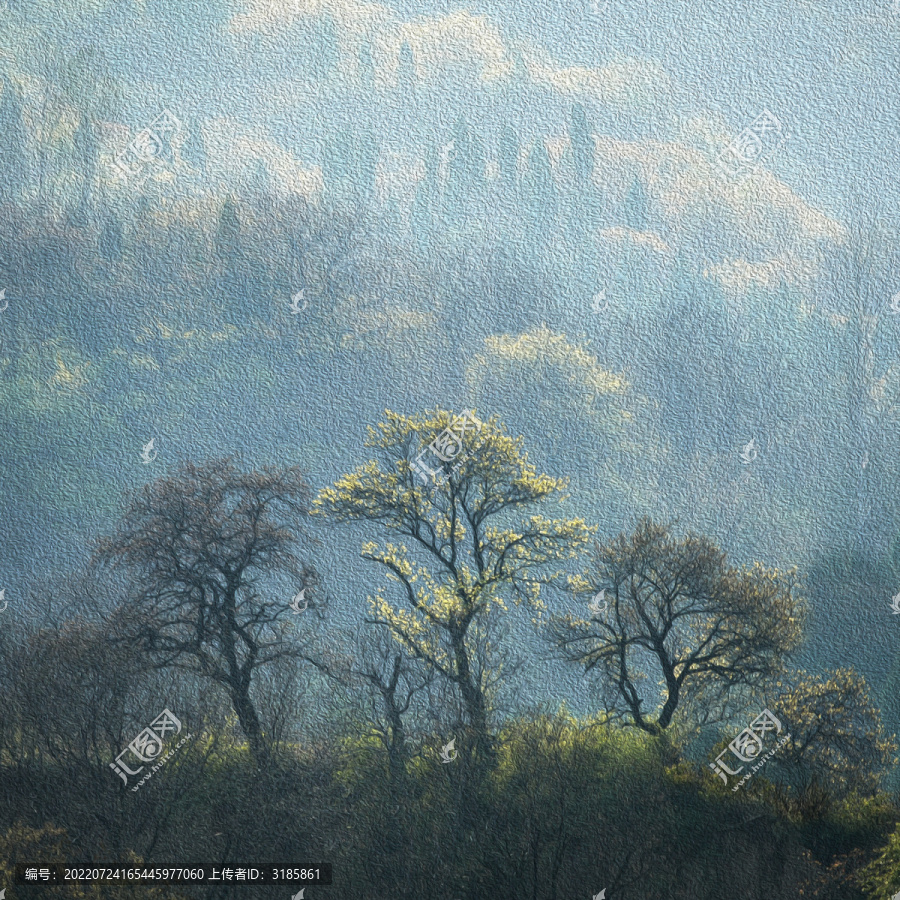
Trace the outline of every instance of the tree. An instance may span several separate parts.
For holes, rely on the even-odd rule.
[[[225,688],[257,762],[268,755],[263,730],[250,694],[254,673],[284,656],[310,658],[289,639],[280,617],[290,608],[286,602],[265,599],[261,591],[260,576],[288,576],[292,582],[312,586],[316,581],[314,569],[300,563],[293,550],[299,528],[294,519],[306,515],[311,492],[298,467],[240,473],[227,458],[202,465],[186,464],[175,474],[148,485],[136,496],[114,535],[101,540],[95,557],[100,561],[125,566],[136,578],[135,608],[118,612],[127,639],[138,643],[155,658],[155,666],[180,668],[212,680]]]
[[[436,674],[416,660],[411,660],[383,629],[377,630],[367,628],[366,634],[361,637],[357,662],[351,669],[352,677],[366,685],[376,699],[378,709],[373,709],[373,725],[375,732],[387,751],[391,778],[392,793],[400,790],[405,779],[405,768],[408,757],[407,732],[403,718],[409,711],[416,694],[429,688]]]
[[[881,523],[896,516],[897,505],[889,486],[896,478],[892,434],[900,409],[900,378],[892,347],[894,327],[890,310],[897,288],[895,275],[900,259],[896,230],[888,226],[889,217],[867,197],[853,200],[846,237],[824,261],[825,304],[840,316],[841,325],[828,340],[835,348],[835,335],[840,339],[839,357],[846,360],[846,369],[834,373],[835,386],[842,396],[836,404],[836,424],[848,430],[846,480],[840,489],[845,492],[852,507],[851,535],[847,535],[858,553],[871,550],[873,537],[882,533]]]
[[[530,227],[544,233],[551,227],[556,211],[556,189],[549,154],[543,138],[538,137],[528,157],[528,166],[522,180],[522,194],[523,212]]]
[[[397,70],[397,89],[401,94],[408,95],[415,91],[416,83],[416,76],[415,59],[413,51],[408,41],[404,40],[399,49]]]
[[[573,158],[577,181],[580,187],[589,184],[593,173],[594,163],[595,145],[590,130],[584,106],[580,103],[575,103],[571,111],[569,131]]]
[[[508,124],[503,127],[500,136],[498,146],[498,157],[501,176],[504,184],[509,188],[515,186],[518,175],[518,168],[519,144],[517,135],[514,129]]]
[[[337,29],[333,15],[326,12],[316,18],[308,48],[309,58],[309,67],[311,78],[319,84],[326,83],[337,67],[339,56]]]
[[[671,537],[669,527],[644,518],[632,536],[622,534],[607,546],[596,548],[594,574],[574,580],[577,593],[604,591],[609,608],[588,621],[571,614],[551,619],[550,638],[565,658],[584,664],[585,670],[600,669],[611,711],[625,718],[628,724],[657,735],[669,726],[680,703],[702,696],[710,719],[735,689],[759,686],[782,670],[784,657],[800,643],[805,603],[798,595],[797,575],[768,570],[758,563],[741,569],[727,566],[724,553],[709,539],[692,534],[678,541]],[[640,683],[646,680],[648,666],[661,676],[658,712],[647,713]]]
[[[358,76],[364,91],[371,92],[375,90],[375,83],[376,69],[372,52],[372,47],[370,42],[360,42],[357,53],[358,69]]]
[[[642,231],[648,229],[649,215],[649,203],[646,190],[639,178],[634,177],[628,193],[624,201],[623,212],[625,223],[631,228]]]
[[[801,670],[793,676],[793,685],[773,702],[779,718],[783,718],[791,738],[772,760],[773,769],[781,774],[787,791],[781,795],[807,816],[822,814],[833,798],[843,799],[852,792],[874,795],[897,750],[897,743],[883,728],[878,708],[873,704],[864,678],[851,669],[838,669],[825,677],[811,676]]]
[[[0,182],[0,197],[10,200],[16,200],[25,183],[26,167],[26,135],[23,122],[21,93],[8,74],[3,76],[3,89],[0,98],[0,129],[2,129],[3,139],[0,149],[0,171],[2,175]]]
[[[484,635],[490,618],[503,612],[507,598],[541,608],[540,588],[558,578],[560,573],[549,569],[552,563],[574,557],[587,542],[589,530],[582,520],[551,520],[538,515],[513,523],[514,511],[562,495],[566,482],[536,472],[521,449],[523,438],[513,439],[495,418],[484,424],[464,413],[461,426],[449,411],[437,409],[413,418],[387,411],[377,430],[370,427],[366,446],[377,449],[380,460],[372,460],[320,492],[312,511],[341,522],[363,520],[380,523],[385,529],[409,539],[425,563],[418,561],[404,545],[366,543],[361,556],[380,564],[401,589],[402,603],[391,602],[381,591],[370,601],[370,623],[386,628],[407,653],[424,662],[457,689],[474,739],[475,754],[494,756],[489,732],[488,667],[483,661]],[[432,473],[444,475],[444,483],[431,489],[416,482],[412,458],[425,440],[439,446],[444,459]]]
[[[360,206],[370,201],[374,192],[379,151],[378,144],[372,128],[355,122],[351,132],[349,125],[336,131],[331,139],[326,142],[323,149],[323,165],[326,191],[330,200],[352,200]]]
[[[483,191],[485,162],[482,142],[470,127],[464,116],[457,121],[452,134],[452,150],[449,154],[449,163],[446,190],[447,201],[455,216],[464,217],[474,199]]]
[[[895,892],[900,891],[900,825],[897,825],[890,836],[886,845],[879,852],[878,856],[867,866],[860,873],[859,881],[865,892],[865,896],[874,900],[879,898],[896,896]]]
[[[115,214],[110,213],[106,218],[100,233],[98,243],[98,249],[101,256],[109,262],[117,263],[121,260],[123,253],[123,233],[122,228]]]

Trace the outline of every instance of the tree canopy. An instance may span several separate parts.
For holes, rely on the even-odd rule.
[[[805,611],[798,575],[765,568],[761,563],[740,567],[728,566],[725,555],[711,539],[691,533],[679,540],[671,535],[669,526],[643,519],[633,534],[622,534],[605,546],[596,545],[592,570],[572,581],[577,595],[595,595],[601,591],[608,602],[606,612],[588,617],[571,613],[551,617],[550,638],[565,659],[583,664],[586,673],[596,669],[601,675],[610,711],[647,732],[658,733],[670,725],[680,704],[701,694],[710,720],[735,689],[758,687],[782,671],[785,657],[800,644]],[[658,693],[643,688],[652,673],[660,676]]]
[[[488,666],[485,655],[491,652],[486,630],[489,619],[503,614],[509,601],[527,603],[541,609],[541,588],[564,575],[559,564],[575,557],[586,545],[591,529],[580,519],[551,519],[538,514],[515,516],[528,507],[564,497],[565,480],[538,473],[523,450],[523,438],[512,439],[497,418],[482,423],[471,414],[455,417],[447,410],[437,409],[413,418],[386,410],[385,421],[370,429],[366,444],[378,455],[319,494],[313,511],[339,521],[368,520],[378,524],[411,544],[366,542],[361,555],[379,564],[400,588],[399,598],[381,590],[370,599],[370,623],[388,629],[406,652],[425,663],[459,690],[477,745],[488,753]],[[437,467],[424,474],[421,447],[430,447]]]

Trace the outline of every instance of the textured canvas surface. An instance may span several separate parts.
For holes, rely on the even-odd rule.
[[[900,427],[899,7],[897,3],[569,0],[560,4],[312,0],[4,0],[0,7],[0,882],[8,897],[548,898],[891,898],[900,891],[898,776],[900,580]],[[50,866],[137,868],[152,875],[76,885]],[[205,886],[166,885],[153,867],[214,868],[221,878]],[[292,870],[277,886],[247,871]]]

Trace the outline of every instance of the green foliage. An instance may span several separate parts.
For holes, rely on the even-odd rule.
[[[860,883],[867,897],[873,900],[886,900],[900,890],[900,825],[897,825],[891,834],[887,843],[881,850],[877,857],[861,872]]]

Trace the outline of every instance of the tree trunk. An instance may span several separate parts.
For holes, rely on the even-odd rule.
[[[467,651],[464,644],[464,639],[461,635],[453,641],[459,679],[459,685],[470,725],[474,733],[476,754],[483,760],[494,760],[494,749],[488,729],[486,704],[483,692],[474,681],[469,663]]]
[[[242,686],[234,687],[231,692],[233,704],[238,717],[241,728],[248,740],[252,756],[258,766],[268,762],[268,749],[255,708],[249,695],[249,691]]]

